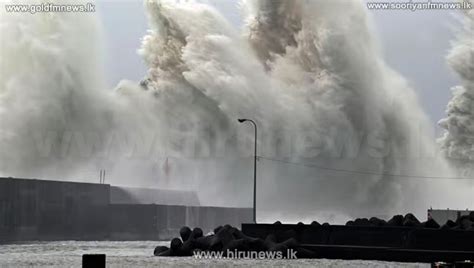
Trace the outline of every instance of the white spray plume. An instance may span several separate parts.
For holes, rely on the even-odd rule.
[[[363,4],[358,1],[243,1],[242,5],[247,11],[247,31],[243,40],[215,10],[206,5],[160,1],[147,1],[154,29],[145,39],[142,52],[150,67],[148,88],[175,100],[183,89],[203,97],[198,106],[208,102],[207,108],[216,106],[213,118],[218,122],[228,122],[224,132],[217,126],[215,132],[234,137],[237,130],[235,118],[250,117],[259,123],[260,163],[261,208],[269,210],[276,207],[284,211],[298,213],[298,202],[304,211],[328,207],[346,213],[353,211],[382,214],[393,210],[416,210],[419,214],[431,205],[462,204],[464,198],[447,200],[431,197],[447,182],[418,181],[400,182],[400,178],[392,174],[410,174],[448,176],[454,175],[445,162],[437,158],[428,121],[419,107],[414,92],[401,77],[384,64],[372,36],[369,22]],[[327,167],[360,171],[374,174],[336,173],[273,161],[268,158],[289,162],[318,164]],[[230,174],[243,180],[242,172],[232,174],[222,162],[216,174]],[[285,198],[274,198],[283,194]],[[209,120],[205,117],[197,120]],[[229,151],[238,151],[238,147]]]
[[[90,13],[7,13],[2,5],[0,21],[1,40],[0,55],[1,74],[0,79],[0,141],[1,151],[0,170],[3,175],[34,177],[50,176],[59,169],[63,171],[77,167],[80,163],[75,163],[71,166],[62,168],[55,163],[62,159],[59,146],[63,137],[55,134],[78,131],[91,131],[103,134],[112,125],[103,108],[108,106],[106,92],[99,90],[104,88],[101,59],[100,34],[97,19]],[[72,4],[78,1],[55,1],[64,4]],[[45,1],[29,1],[28,4],[36,5]],[[18,0],[11,3],[26,4]],[[52,151],[53,146],[58,150]],[[41,155],[50,155],[42,158]]]
[[[465,172],[472,175],[474,171],[474,36],[474,10],[469,10],[464,13],[464,29],[460,32],[457,40],[453,43],[453,47],[447,58],[449,64],[456,72],[462,80],[462,84],[452,89],[453,97],[448,104],[446,112],[448,116],[439,122],[440,126],[446,130],[445,134],[440,140],[442,151],[455,165]]]
[[[98,43],[97,39],[71,33],[63,28],[85,25],[66,15],[57,15],[50,26],[44,27],[35,20],[47,19],[49,15],[39,14],[35,19],[24,16],[2,16],[2,31],[7,28],[7,46],[2,46],[1,61],[13,67],[2,71],[0,103],[2,126],[0,138],[2,173],[29,176],[79,176],[83,166],[108,167],[109,182],[145,186],[163,186],[197,191],[202,205],[250,206],[252,193],[252,133],[250,125],[239,125],[237,118],[255,119],[259,125],[258,204],[260,221],[327,218],[334,219],[372,215],[383,216],[411,211],[422,216],[429,206],[463,206],[467,199],[459,190],[455,197],[439,193],[443,187],[458,187],[458,182],[415,179],[402,176],[406,174],[424,176],[453,176],[445,161],[435,156],[434,138],[429,132],[429,124],[407,82],[384,63],[372,36],[370,20],[361,1],[338,1],[267,0],[243,1],[247,25],[244,36],[211,6],[192,1],[146,0],[151,30],[144,39],[140,52],[149,68],[147,77],[139,84],[122,80],[112,95],[103,89],[100,71],[90,67],[98,64],[76,42]],[[85,154],[47,157],[38,156],[38,142],[26,134],[26,128],[41,134],[53,130],[61,135],[51,143],[64,148],[65,132],[93,133],[97,137]],[[19,46],[8,40],[24,40],[29,45]],[[60,35],[67,43],[54,42]],[[81,135],[71,135],[76,142]],[[326,210],[334,214],[325,217]]]

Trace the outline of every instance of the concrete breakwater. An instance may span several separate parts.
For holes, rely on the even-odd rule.
[[[327,223],[321,224],[315,221],[308,225],[302,223],[294,224],[283,224],[279,222],[272,224],[242,224],[242,230],[228,225],[216,227],[211,234],[204,235],[200,228],[181,227],[180,236],[172,239],[169,247],[163,246],[155,247],[154,256],[193,256],[191,255],[222,257],[234,257],[237,252],[279,252],[283,258],[313,258],[373,260],[407,262],[436,262],[441,261],[452,262],[470,260],[474,260],[474,234],[472,214],[452,223],[447,223],[441,226],[432,219],[422,223],[411,214],[395,216],[387,222],[378,218],[350,220],[345,226],[331,225]],[[218,254],[202,255],[202,252],[213,252]],[[289,256],[289,252],[295,252],[294,256]],[[247,257],[252,254],[242,254]]]
[[[105,184],[98,184],[11,178],[0,178],[0,243],[19,241],[48,240],[164,240],[172,238],[179,230],[179,226],[187,225],[192,226],[201,226],[207,232],[212,230],[215,226],[230,223],[237,225],[251,221],[252,209],[246,208],[209,207],[193,205],[197,199],[194,195],[186,192],[161,190],[157,189],[133,189],[116,187]],[[163,204],[166,198],[170,203]]]
[[[289,234],[288,238],[283,241],[277,241],[276,235],[270,234],[264,239],[248,236],[238,229],[229,225],[216,227],[212,234],[204,236],[202,230],[198,228],[191,229],[187,227],[182,227],[180,231],[180,238],[173,238],[170,243],[170,247],[162,246],[155,247],[154,255],[162,257],[191,256],[198,254],[198,252],[208,252],[221,253],[213,256],[227,257],[231,254],[236,253],[250,252],[257,253],[255,258],[257,258],[261,252],[274,252],[279,253],[280,258],[292,258],[288,256],[289,250],[294,250],[295,253],[294,258],[307,258],[316,257],[315,252],[303,248],[297,240],[292,236],[295,234]]]

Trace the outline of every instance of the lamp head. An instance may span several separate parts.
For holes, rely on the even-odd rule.
[[[247,121],[247,119],[238,119],[238,122],[242,123]]]

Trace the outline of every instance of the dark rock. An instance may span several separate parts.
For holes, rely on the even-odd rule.
[[[442,230],[448,230],[452,228],[448,226],[449,225],[444,224],[442,226],[441,224],[441,227],[438,228]]]
[[[214,234],[217,234],[220,230],[221,228],[222,230],[223,226],[219,226],[217,227],[213,230]]]
[[[264,241],[265,248],[268,250],[269,249],[276,245],[276,236],[273,234],[269,234]]]
[[[217,232],[211,241],[210,246],[210,250],[215,251],[221,251],[227,244],[233,240],[235,240],[232,233],[233,227],[226,225]]]
[[[463,215],[459,217],[458,217],[456,221],[455,220],[456,225],[460,226],[458,225],[460,225],[462,221],[467,219],[470,220],[470,217],[467,215]]]
[[[206,250],[210,249],[211,243],[215,235],[208,235],[210,236],[205,236],[197,238],[194,242],[194,247],[195,249]]]
[[[228,243],[223,249],[224,252],[227,252],[227,250],[232,251],[236,251],[234,250],[241,251],[249,251],[250,249],[250,247],[248,241],[245,239],[236,239],[238,240],[233,240]]]
[[[186,226],[185,226],[181,228],[179,232],[180,234],[180,238],[181,236],[182,241],[187,241],[191,235],[192,232],[190,228]]]
[[[434,220],[433,219],[429,219],[428,221],[422,223],[421,225],[425,228],[436,229],[440,228],[440,225]]]
[[[379,227],[384,226],[388,223],[382,219],[376,218],[377,217],[373,217],[369,219],[369,221],[370,225]]]
[[[325,227],[331,226],[330,225],[330,224],[326,222],[321,225]]]
[[[264,242],[264,243],[266,250],[274,252],[281,252],[284,254],[288,253],[286,249],[299,247],[299,244],[295,238],[292,238],[288,239],[281,243],[278,243],[274,234],[269,234],[266,238]]]
[[[272,243],[276,243],[277,239],[276,241],[276,236],[274,234],[271,234],[267,235],[267,236],[265,240],[266,243],[267,241]]]
[[[169,248],[165,246],[157,246],[154,251],[154,255],[156,256],[160,256],[158,255],[161,254],[161,253],[169,250]]]
[[[236,240],[243,239],[246,241],[251,251],[262,251],[266,250],[263,239],[250,237],[246,235],[238,229],[236,228],[234,228],[233,235]]]
[[[236,228],[234,228],[233,232],[232,230],[232,235],[233,235],[235,239],[248,239],[251,237],[249,237],[243,233],[243,232]]]
[[[399,226],[403,226],[403,222],[404,218],[402,215],[396,215],[392,217],[387,223],[387,225],[395,227]]]
[[[298,222],[297,225],[298,226],[304,226],[306,225],[302,222]]]
[[[211,251],[222,251],[222,250],[224,247],[224,245],[220,239],[216,236],[214,236],[211,241],[208,249]]]
[[[197,240],[198,239],[203,237],[202,230],[203,229],[198,228],[194,228],[189,237],[183,244],[181,247],[180,251],[180,255],[183,256],[192,256],[193,250],[197,248],[202,248],[206,246],[198,245],[199,244]]]
[[[466,216],[462,216],[458,219],[457,224],[461,230],[470,230],[473,226],[473,222],[471,221],[469,216],[465,215]]]
[[[221,239],[224,245],[235,239],[233,235],[234,229],[233,227],[229,225],[226,225],[215,235]]]
[[[451,227],[451,228],[456,226],[456,223],[454,221],[450,220],[449,219],[446,223],[447,225]]]
[[[224,225],[224,229],[225,228],[229,230],[233,229],[234,227],[228,224]]]
[[[272,247],[268,249],[268,251],[273,252],[282,252],[284,256],[286,254],[288,250],[288,246],[284,245],[286,244],[279,243],[281,244],[276,244]]]
[[[370,223],[368,219],[366,218],[357,218],[354,222],[354,226],[370,226]]]
[[[455,226],[456,228],[456,223],[454,221],[450,220],[448,220],[444,225],[440,227],[440,228],[445,230],[454,228]]]
[[[174,256],[173,254],[172,256],[172,251],[171,249],[167,249],[167,250],[161,252],[154,256],[165,257]]]
[[[320,223],[316,221],[312,221],[310,225],[313,227],[319,227],[322,225]]]
[[[262,251],[266,250],[265,246],[264,245],[264,241],[262,240],[263,239],[250,237],[244,234],[243,232],[236,228],[232,228],[234,229],[232,233],[233,237],[237,240],[244,239],[248,245],[251,251]]]
[[[165,247],[161,246],[155,248],[154,253],[155,256],[190,256],[193,248],[195,246],[189,244],[193,240],[188,238],[187,243],[183,244],[182,240],[179,238],[173,238],[170,243],[170,248]],[[187,234],[186,228],[182,228],[183,232],[182,231],[184,238],[185,236],[186,238]]]
[[[474,211],[472,211],[471,213],[470,211],[469,217],[472,222],[474,222]]]
[[[349,226],[353,226],[354,225],[354,221],[351,220],[345,223],[347,224],[344,225]]]
[[[177,238],[174,238],[171,240],[170,247],[172,250],[179,250],[181,247],[183,243],[182,243],[181,239]]]
[[[180,249],[180,256],[192,256],[192,253],[195,248],[195,241],[194,239],[190,239],[183,243],[183,244],[181,248]]]
[[[234,229],[232,233],[232,235],[233,235],[235,239],[245,239],[250,240],[255,239],[257,238],[250,237],[244,234],[243,232],[236,228],[232,228]]]
[[[183,245],[183,241],[180,240],[182,239],[176,238],[171,239],[170,248],[168,251],[161,252],[158,256],[171,256],[175,257],[182,256],[184,255],[181,249]]]
[[[266,248],[264,240],[263,240],[259,238],[253,238],[248,240],[247,239],[250,250],[255,251],[264,251],[268,248]]]
[[[421,223],[419,221],[413,214],[409,213],[407,214],[406,214],[403,220],[403,226],[408,227],[417,227],[421,226]]]
[[[279,221],[277,221],[273,223],[275,224],[273,225],[279,225],[283,224]]]
[[[192,231],[192,235],[191,233],[192,238],[196,239],[202,237],[203,237],[203,232],[201,228],[196,228],[198,227],[194,228]]]
[[[235,239],[238,236],[242,235],[242,234],[239,229],[234,227],[231,227],[229,228],[230,232]]]

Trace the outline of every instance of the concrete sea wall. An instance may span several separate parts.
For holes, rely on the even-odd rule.
[[[0,242],[42,240],[162,240],[178,235],[179,228],[184,225],[193,226],[200,226],[206,231],[212,230],[215,226],[228,223],[236,225],[247,222],[251,222],[252,210],[248,208],[225,208],[219,207],[181,206],[153,204],[114,204],[110,202],[111,185],[99,184],[9,178],[0,178]]]

